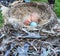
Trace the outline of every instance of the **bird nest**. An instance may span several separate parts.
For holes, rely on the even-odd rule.
[[[49,30],[53,26],[57,23],[57,18],[55,14],[49,5],[45,3],[34,3],[34,2],[30,2],[30,3],[17,3],[12,6],[11,6],[10,10],[8,11],[9,13],[8,15],[9,15],[9,17],[15,17],[19,22],[21,22],[24,27],[24,25],[26,26],[25,23],[23,23],[25,19],[27,19],[28,18],[29,19],[29,15],[31,17],[31,15],[33,14],[33,16],[35,15],[35,16],[37,16],[37,21],[35,20],[35,17],[33,17],[33,19],[31,19],[33,22],[34,20],[37,22],[37,26],[39,26],[42,27],[43,25],[46,25],[46,27],[48,27]],[[49,26],[51,26],[50,28]],[[48,26],[48,25],[50,25]],[[38,16],[37,15],[38,15]],[[27,22],[27,21],[26,21]],[[20,24],[21,25],[21,24]],[[29,25],[28,25],[29,26]]]
[[[16,27],[12,27],[15,25],[9,24],[4,25],[2,29],[0,31],[0,56],[59,56],[60,54],[60,37],[59,39],[60,34],[59,34],[60,32],[57,32],[55,28],[57,27],[53,28],[55,27],[53,26],[57,26],[58,27],[59,25],[59,24],[57,25],[57,18],[55,14],[49,5],[45,3],[36,3],[31,2],[29,3],[18,3],[12,6],[11,7],[9,11],[8,10],[9,14],[8,12],[8,17],[14,17],[18,20],[19,24],[20,22],[23,23],[18,25],[21,27],[14,28]],[[38,19],[40,19],[36,22],[38,22],[38,25],[36,27],[32,27],[32,25],[30,29],[33,28],[32,30],[28,30],[26,29],[30,26],[26,27],[23,22],[25,21],[22,21],[26,19],[24,18],[28,15],[30,16],[31,14],[38,15]],[[24,26],[21,26],[22,24]]]

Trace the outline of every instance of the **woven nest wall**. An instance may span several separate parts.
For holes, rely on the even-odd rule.
[[[55,14],[49,5],[45,3],[39,3],[35,2],[32,2],[28,3],[17,3],[12,6],[11,7],[9,11],[8,10],[9,14],[8,13],[9,17],[15,17],[19,22],[23,22],[23,20],[24,20],[26,16],[33,14],[31,13],[35,13],[39,16],[38,25],[40,26],[45,25],[47,26],[44,28],[48,29],[46,27],[49,27],[49,29],[57,23],[57,19],[56,21],[57,18]],[[48,26],[48,25],[49,25],[50,26]]]
[[[22,22],[23,23],[26,18],[30,15],[33,14],[34,15],[38,15],[38,20],[39,18],[38,22],[38,26],[37,27],[38,31],[30,31],[26,30],[26,28],[21,27],[23,28],[18,28],[14,27],[16,28],[12,27],[16,24],[13,24],[13,26],[10,24],[8,24],[4,25],[2,29],[0,29],[0,56],[60,56],[60,32],[57,32],[55,28],[55,30],[53,29],[52,29],[53,26],[56,25],[57,21],[57,18],[55,14],[49,5],[45,3],[36,3],[30,2],[32,3],[18,3],[12,6],[11,4],[11,7],[8,12],[8,17],[6,18],[10,19],[12,18],[9,17],[15,17],[13,18],[12,19],[17,19],[19,23]],[[44,28],[49,30],[51,31],[46,31],[48,30],[44,31],[43,27]],[[40,25],[42,28],[40,32]],[[20,24],[17,26],[21,25],[23,24]],[[59,28],[59,25],[56,26],[57,27],[58,26]],[[9,21],[11,22],[13,20]],[[51,30],[49,29],[51,29],[53,30]]]

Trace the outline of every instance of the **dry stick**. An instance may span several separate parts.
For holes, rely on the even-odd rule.
[[[28,42],[32,47],[33,45],[33,47],[37,52],[37,49],[33,44],[34,41],[30,42],[28,40]]]

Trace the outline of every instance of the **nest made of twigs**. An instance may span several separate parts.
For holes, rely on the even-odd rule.
[[[39,22],[37,22],[41,25],[47,24],[45,23],[51,19],[52,16],[54,20],[54,17],[56,20],[55,14],[54,14],[52,9],[50,9],[52,8],[47,5],[49,4],[43,3],[35,3],[31,2],[29,3],[16,3],[16,5],[13,5],[9,11],[10,16],[9,14],[10,17],[14,16],[18,19],[16,20],[19,20],[23,22],[23,18],[27,16],[25,15],[30,15],[32,13],[37,13],[39,16]]]

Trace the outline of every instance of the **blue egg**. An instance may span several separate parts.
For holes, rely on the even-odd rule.
[[[32,22],[31,21],[30,26],[37,26],[37,23],[36,22]]]
[[[30,2],[30,0],[25,0],[25,2]]]

